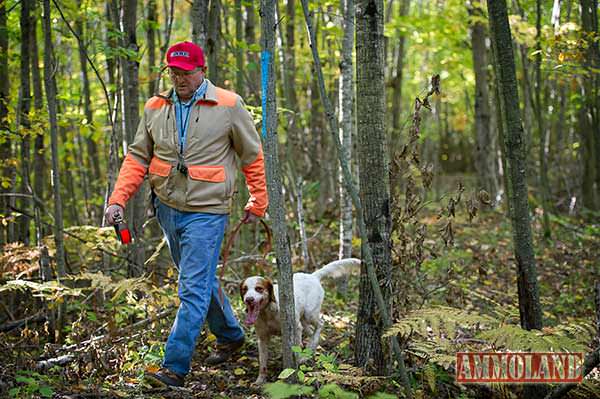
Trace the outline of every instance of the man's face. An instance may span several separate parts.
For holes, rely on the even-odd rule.
[[[197,68],[191,71],[186,71],[172,66],[169,70],[169,75],[178,97],[182,100],[185,101],[189,100],[200,85],[204,78],[204,70],[201,68]]]

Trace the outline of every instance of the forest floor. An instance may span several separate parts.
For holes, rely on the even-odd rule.
[[[271,394],[253,384],[258,372],[258,359],[254,332],[247,328],[247,341],[239,355],[227,363],[216,367],[208,367],[202,361],[214,347],[214,336],[203,332],[199,339],[190,374],[183,389],[157,391],[143,382],[143,371],[157,369],[175,311],[176,293],[172,270],[167,274],[171,282],[158,286],[144,279],[106,280],[98,274],[87,274],[68,290],[30,284],[6,285],[16,277],[35,276],[36,249],[13,245],[5,248],[0,259],[0,270],[3,274],[0,297],[6,316],[1,317],[0,327],[37,313],[45,307],[62,307],[67,321],[62,345],[48,343],[49,323],[39,318],[0,334],[0,397],[113,398],[247,398],[282,397],[285,387],[271,385]],[[480,214],[471,224],[458,218],[454,226],[455,244],[423,264],[424,272],[445,282],[426,297],[421,306],[443,305],[478,313],[493,314],[494,308],[505,307],[513,312],[517,308],[516,277],[509,220],[500,211]],[[600,279],[600,225],[588,223],[579,218],[553,217],[552,222],[552,240],[542,240],[540,221],[536,214],[533,225],[538,266],[540,295],[544,312],[544,322],[549,331],[561,324],[586,325],[582,334],[593,338],[594,305],[593,284]],[[326,295],[323,307],[325,323],[318,350],[300,370],[304,389],[321,390],[321,397],[337,398],[356,397],[392,398],[401,395],[397,378],[378,378],[362,376],[360,370],[352,366],[359,279],[356,275],[349,278],[348,299],[336,294],[334,284],[325,281]],[[520,397],[519,391],[500,387],[494,391],[455,385],[452,366],[423,367],[428,362],[415,351],[409,349],[407,363],[413,372],[413,385],[417,398],[477,397]],[[312,245],[314,258],[322,264],[335,259],[336,226],[333,222]],[[239,269],[226,272],[228,294],[238,315],[242,316],[244,311],[235,287],[242,273]],[[570,393],[571,398],[590,398],[600,392],[600,380],[596,374],[590,381]],[[270,382],[276,381],[281,369],[281,340],[271,343]],[[69,255],[85,264],[85,259],[97,246],[89,243],[81,247],[71,246]],[[63,364],[41,367],[39,361],[66,355],[73,356]],[[143,321],[137,327],[127,327],[132,321]],[[588,351],[595,344],[589,337]]]

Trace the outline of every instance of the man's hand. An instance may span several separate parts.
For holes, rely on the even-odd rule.
[[[124,209],[119,205],[118,204],[114,204],[109,206],[108,206],[105,211],[105,219],[107,224],[113,226],[111,225],[115,225],[115,220],[118,216],[123,217],[124,213]]]
[[[245,214],[242,220],[242,223],[247,224],[251,223],[255,223],[259,221],[260,219],[261,218],[252,213],[248,210],[247,211],[246,209]]]

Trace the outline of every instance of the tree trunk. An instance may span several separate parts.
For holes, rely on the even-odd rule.
[[[43,5],[44,55],[44,78],[47,101],[51,141],[52,169],[52,177],[54,200],[54,238],[56,250],[55,258],[56,264],[56,268],[59,280],[65,275],[65,256],[63,236],[63,221],[61,188],[59,164],[58,141],[57,102],[57,91],[55,77],[56,66],[53,54],[53,49],[51,33],[51,21],[50,0],[44,0]],[[55,329],[59,334],[62,329],[62,324],[59,310],[58,324]]]
[[[529,210],[527,195],[526,164],[523,127],[521,121],[513,52],[512,47],[512,41],[505,0],[489,0],[488,7],[491,35],[498,75],[496,76],[500,98],[500,110],[502,117],[502,130],[504,134],[504,142],[508,182],[510,187],[508,200],[513,231],[513,242],[518,271],[518,291],[521,326],[528,330],[542,328],[542,315],[538,290],[536,264],[534,256]]]
[[[68,145],[65,152],[69,155],[63,159],[65,170],[72,171],[72,173],[63,175],[63,183],[66,188],[68,203],[68,215],[67,220],[74,225],[80,225],[84,223],[86,219],[90,220],[91,213],[90,206],[90,193],[88,181],[88,171],[90,169],[85,167],[83,141],[80,128],[80,123],[76,126],[72,121],[68,120],[59,127],[59,138],[65,143],[73,143],[72,147]],[[59,76],[74,76],[73,70],[74,63],[65,63],[60,65]],[[65,49],[65,55],[67,59],[73,59],[73,47],[70,46]],[[81,189],[80,193],[82,194],[84,207],[80,208],[79,198],[76,186]],[[64,101],[66,110],[69,106],[68,101]],[[58,109],[58,113],[62,114],[61,108],[59,103]],[[71,166],[70,159],[75,167]]]
[[[218,54],[220,43],[221,17],[221,7],[220,0],[210,0],[210,7],[208,17],[208,36],[205,51],[207,57],[208,69],[208,74],[213,83],[218,86],[222,84],[222,80],[220,74],[220,66],[218,60]]]
[[[70,160],[76,160],[76,151],[74,150],[74,146],[67,146],[65,149],[66,156],[62,160],[62,165],[64,168],[68,172],[61,176],[62,179],[61,186],[65,187],[65,193],[69,194],[65,198],[66,215],[67,215],[66,219],[73,225],[80,225],[82,221],[78,218],[80,214],[77,203],[77,196],[75,186],[76,180],[76,176],[80,171],[81,168],[75,168],[73,164],[78,165],[77,161],[73,162]],[[58,139],[64,143],[69,143],[72,139],[67,138],[67,132],[71,130],[71,127],[60,125],[58,128]],[[57,114],[63,114],[61,103],[57,100]]]
[[[543,222],[544,238],[551,238],[551,233],[549,216],[550,208],[550,196],[549,192],[550,188],[549,183],[547,165],[547,155],[546,151],[547,143],[547,133],[544,125],[542,97],[541,96],[543,89],[541,66],[542,62],[541,31],[541,19],[542,15],[541,0],[536,0],[536,45],[535,72],[536,83],[535,98],[535,112],[537,124],[539,140],[539,162],[540,167],[539,172],[539,186],[543,211]]]
[[[385,329],[392,327],[391,317],[378,281],[364,216],[361,200],[351,174],[348,160],[344,157],[343,148],[339,138],[339,129],[333,108],[326,92],[319,54],[315,42],[315,34],[312,22],[312,16],[309,11],[308,0],[302,0],[302,7],[306,22],[315,69],[319,84],[318,86],[321,100],[323,104],[327,118],[331,135],[343,173],[344,183],[352,198],[357,217],[357,223],[363,245],[363,262],[361,267],[365,269],[378,307],[379,316]],[[391,340],[400,378],[405,390],[406,397],[413,398],[408,374],[406,370],[402,351],[396,336],[392,336]],[[357,11],[356,15],[362,14]]]
[[[392,137],[394,138],[394,142],[400,143],[400,131],[402,119],[402,109],[401,105],[402,97],[402,89],[403,73],[406,39],[405,34],[398,32],[399,37],[397,47],[395,75],[392,81],[392,107],[391,111],[392,115]],[[408,15],[411,0],[402,0],[399,9],[399,16],[402,17]],[[399,148],[399,146],[391,145],[395,147]],[[396,148],[392,148],[394,151]]]
[[[114,108],[109,111],[112,115],[112,120],[115,127],[110,137],[109,144],[109,153],[107,171],[107,189],[105,193],[105,204],[108,200],[108,195],[112,192],[118,173],[120,164],[119,159],[119,146],[122,141],[122,125],[120,121],[119,109],[121,101],[120,91],[118,88],[118,82],[119,66],[113,57],[106,56],[107,69],[106,67],[108,86],[114,88],[112,104]],[[106,34],[106,41],[109,48],[115,51],[118,46],[114,33],[119,32],[119,12],[116,0],[108,0],[106,4],[106,16],[109,21]]]
[[[290,110],[298,110],[298,104],[295,81],[296,71],[296,63],[295,48],[296,44],[295,35],[295,15],[296,11],[295,0],[286,0],[286,26],[285,37],[284,66],[283,70],[284,74],[284,91],[285,107]],[[290,156],[291,163],[297,171],[304,171],[304,150],[301,143],[299,124],[297,114],[288,118],[287,135],[287,151]],[[303,172],[301,176],[305,176]]]
[[[246,23],[244,28],[244,32],[245,41],[248,47],[255,43],[256,43],[255,22],[255,14],[253,2],[245,2],[245,9]],[[254,52],[247,52],[248,65],[254,65],[248,70],[249,79],[254,82],[260,82],[258,58]],[[255,93],[251,93],[248,99],[249,103],[253,104],[258,102],[259,91],[258,93],[258,89]]]
[[[31,190],[30,183],[30,174],[31,144],[30,131],[31,125],[29,116],[31,105],[30,72],[30,25],[31,21],[30,14],[33,3],[33,0],[22,0],[21,5],[20,25],[21,35],[20,78],[20,102],[19,106],[20,114],[21,165],[21,182],[20,193],[24,195],[29,195]],[[19,219],[19,240],[27,246],[30,242],[30,217],[24,214]],[[20,203],[19,207],[27,213],[32,214],[29,211],[31,202],[29,198],[24,198],[18,202]]]
[[[342,45],[342,59],[340,63],[341,75],[339,82],[340,102],[339,106],[340,138],[346,159],[352,160],[352,145],[354,130],[354,79],[353,58],[354,36],[354,0],[340,0],[340,8],[343,14],[343,21],[344,33]],[[340,166],[339,177],[340,211],[340,237],[338,257],[341,259],[351,257],[352,253],[353,222],[352,205],[352,199],[343,184],[343,175]],[[338,285],[338,292],[345,297],[347,291],[348,279],[345,275]]]
[[[297,362],[291,348],[295,345],[299,345],[301,337],[295,337],[295,318],[290,243],[286,229],[284,199],[282,191],[282,181],[278,153],[277,124],[277,109],[275,87],[274,65],[275,35],[276,24],[275,17],[275,0],[261,0],[260,4],[261,16],[261,45],[263,53],[261,62],[263,104],[263,119],[262,132],[265,143],[265,155],[268,192],[270,205],[269,212],[273,220],[273,232],[279,276],[279,296],[282,324],[281,322],[283,365],[284,368],[297,368]]]
[[[358,0],[356,10],[356,63],[361,66],[357,70],[357,113],[358,153],[360,192],[369,243],[362,243],[371,247],[377,276],[381,286],[386,308],[390,306],[391,285],[387,280],[391,274],[391,244],[390,237],[391,219],[388,152],[386,140],[385,121],[385,98],[383,48],[383,2],[379,0]],[[387,375],[390,370],[390,364],[388,342],[380,340],[384,329],[377,314],[377,306],[365,268],[361,267],[359,306],[357,321],[355,354],[357,365],[379,375]]]
[[[94,123],[91,102],[91,98],[90,83],[88,75],[88,68],[86,56],[86,50],[83,46],[84,38],[84,24],[81,19],[77,19],[75,23],[75,29],[82,41],[83,42],[79,42],[78,51],[81,72],[83,95],[83,99],[84,113],[86,121],[87,131],[84,135],[84,139],[87,152],[86,165],[87,173],[91,175],[90,183],[93,191],[98,185],[101,176],[99,155],[97,145],[92,136],[94,129]],[[91,212],[93,219],[100,218],[101,209],[95,207]],[[101,220],[95,220],[95,223],[99,223]],[[81,0],[79,2],[81,8]]]
[[[592,39],[598,35],[598,0],[580,0],[582,25],[587,45],[587,50],[584,65],[586,72],[583,77],[582,94],[584,105],[579,115],[583,147],[584,168],[583,191],[583,201],[586,208],[594,210],[600,209],[600,75],[597,71],[600,67],[600,44]]]
[[[7,120],[8,112],[9,94],[10,96],[8,61],[8,35],[7,22],[6,1],[0,1],[0,130],[8,130],[9,124]],[[11,144],[10,135],[7,135],[5,141],[0,144],[0,159],[6,160],[11,158]],[[7,216],[11,212],[8,207],[9,203],[8,196],[0,195],[0,214]],[[0,245],[10,242],[7,228],[4,224],[0,224]],[[8,165],[4,164],[1,169],[3,177],[7,177],[12,175],[12,167]],[[7,194],[10,190],[2,184],[0,187],[0,194]]]
[[[139,48],[137,44],[136,29],[137,0],[125,0],[123,4],[122,20],[123,34],[123,47],[134,55],[121,59],[122,64],[123,84],[124,112],[125,140],[128,145],[132,143],[139,123],[139,64],[136,58]],[[132,226],[134,237],[142,237],[142,227],[145,220],[144,210],[145,186],[142,186],[130,202],[126,213],[128,222]],[[138,270],[139,265],[143,265],[145,260],[144,247],[141,241],[135,241],[128,247],[130,259],[136,266],[129,263],[130,270],[129,275],[133,277],[142,275],[144,270]]]
[[[236,70],[235,91],[243,97],[246,95],[244,88],[244,80],[243,76],[244,66],[244,61],[243,52],[241,44],[243,40],[243,29],[242,25],[243,21],[242,14],[242,0],[235,0],[234,9],[235,7],[235,32],[236,44],[235,48]]]
[[[478,20],[471,27],[471,37],[473,61],[475,77],[475,131],[476,141],[475,164],[479,189],[483,189],[489,193],[491,198],[495,199],[499,190],[497,176],[496,144],[491,129],[491,115],[488,76],[488,64],[486,41],[486,29],[484,24]],[[478,3],[472,3],[469,7],[469,13],[478,17],[484,15]]]
[[[192,38],[193,42],[200,46],[203,50],[207,51],[208,27],[209,0],[194,0],[193,2],[191,14],[192,30]]]
[[[157,36],[158,17],[157,12],[157,0],[148,0],[147,7],[147,17],[148,27],[146,33],[148,52],[148,92],[147,97],[149,98],[158,93],[158,83],[156,78],[159,74],[156,60]],[[163,61],[160,59],[159,64]]]
[[[41,239],[45,234],[45,228],[41,221],[41,214],[40,205],[37,200],[44,201],[44,189],[48,176],[45,155],[44,135],[43,132],[38,132],[35,137],[34,149],[33,172],[33,193],[36,198],[33,203],[35,208],[37,234]],[[44,106],[43,98],[42,81],[39,65],[39,52],[37,38],[37,26],[38,16],[36,12],[32,15],[31,26],[32,26],[30,40],[31,67],[34,102],[34,107],[38,116],[41,113]],[[37,245],[41,245],[38,238]]]

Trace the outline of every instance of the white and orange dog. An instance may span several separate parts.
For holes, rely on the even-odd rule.
[[[337,278],[349,273],[351,269],[359,266],[361,261],[353,257],[335,261],[310,274],[304,273],[294,273],[293,280],[296,324],[295,328],[296,342],[301,342],[303,331],[308,339],[308,347],[313,350],[317,347],[323,323],[320,317],[321,306],[324,298],[324,291],[320,282],[323,277]],[[255,276],[244,279],[240,285],[240,293],[246,306],[246,325],[255,325],[258,343],[260,369],[256,384],[261,384],[265,382],[267,377],[268,343],[271,337],[281,334],[279,304],[278,286],[265,277]]]

